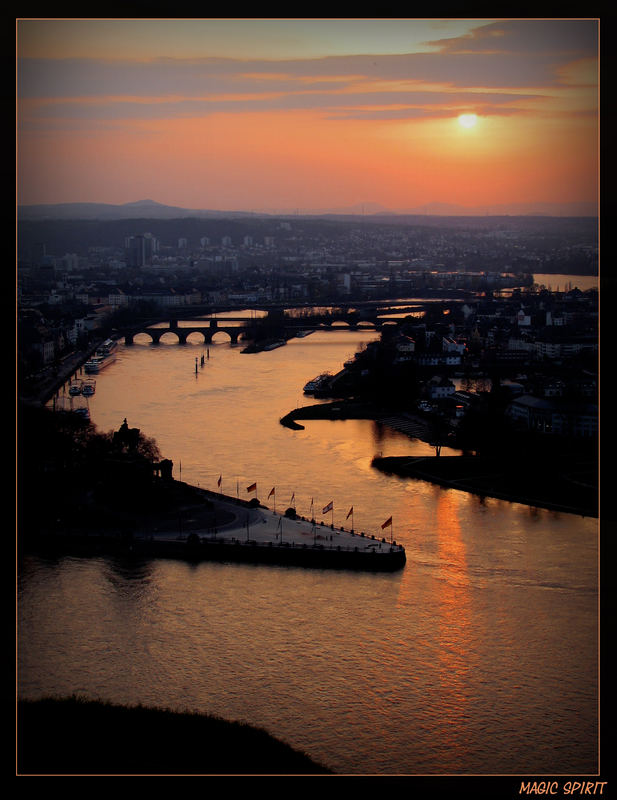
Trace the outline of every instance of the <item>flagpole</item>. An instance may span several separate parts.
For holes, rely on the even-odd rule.
[[[352,505],[347,515],[346,520],[351,516],[352,520],[351,527],[351,531],[353,534],[354,530],[354,509],[353,505]]]
[[[391,516],[384,522],[381,527],[383,531],[386,527],[390,527],[391,535],[391,545],[393,541],[393,517]]]

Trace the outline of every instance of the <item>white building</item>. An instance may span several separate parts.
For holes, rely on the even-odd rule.
[[[572,404],[564,402],[558,399],[552,400],[524,395],[513,400],[508,407],[506,412],[510,418],[518,422],[528,429],[544,434],[552,434],[579,437],[587,437],[596,435],[598,431],[598,409],[596,405],[590,404]]]
[[[449,337],[442,337],[442,348],[443,352],[463,354],[465,350],[465,344],[457,341]]]
[[[429,399],[440,399],[448,397],[454,394],[456,390],[454,385],[448,378],[440,376],[436,376],[427,382],[426,388]]]
[[[415,359],[417,364],[420,366],[455,366],[461,364],[461,355],[457,353],[422,353],[416,355]]]

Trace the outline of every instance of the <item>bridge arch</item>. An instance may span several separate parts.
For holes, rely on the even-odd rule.
[[[232,343],[236,343],[238,338],[236,335],[235,342],[230,330],[231,329],[219,328],[213,332],[210,337],[210,341],[214,343],[222,341],[228,341]]]
[[[159,344],[165,335],[172,334],[178,344],[186,344],[188,337],[194,334],[199,334],[202,338],[202,344],[210,344],[217,333],[223,333],[234,345],[246,331],[246,327],[226,326],[221,326],[218,320],[211,320],[209,325],[198,325],[183,327],[178,325],[176,320],[168,327],[146,327],[125,333],[125,344],[133,345],[135,337],[142,335],[148,336],[153,344]]]
[[[200,327],[192,328],[180,328],[176,329],[182,343],[186,343],[191,336],[193,337],[193,341],[200,344],[209,344],[212,338],[209,334],[208,336],[208,331]]]
[[[159,335],[156,343],[165,342],[163,343],[171,344],[175,339],[175,343],[179,343],[181,344],[185,343],[185,338],[182,334],[180,330],[174,329],[162,329]]]
[[[136,337],[149,337],[151,344],[158,344],[162,334],[166,331],[152,328],[145,328],[137,330],[125,334],[125,345],[133,345]]]

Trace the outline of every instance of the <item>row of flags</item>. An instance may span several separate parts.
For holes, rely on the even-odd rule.
[[[330,501],[327,505],[323,507],[322,512],[324,515],[334,510],[334,501]],[[381,526],[382,531],[392,526],[393,518],[391,515]],[[246,487],[247,494],[257,490],[257,483],[255,482]],[[346,521],[351,515],[352,519],[352,528],[353,526],[353,516],[354,508],[352,504],[346,516]],[[273,496],[276,497],[275,487],[273,487],[268,494],[268,499]],[[219,476],[217,483],[219,489],[222,485],[222,476]],[[295,493],[292,493],[289,504],[292,505],[295,499]],[[311,511],[314,505],[313,498],[311,498]]]

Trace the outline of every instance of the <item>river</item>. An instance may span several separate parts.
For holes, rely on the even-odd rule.
[[[333,372],[376,334],[344,330],[316,333],[270,352],[243,355],[221,332],[207,349],[195,334],[184,347],[169,333],[157,347],[141,336],[132,347],[120,345],[117,360],[97,377],[96,393],[89,401],[91,418],[100,431],[116,430],[124,420],[156,440],[164,457],[174,460],[174,477],[214,490],[220,475],[225,493],[249,498],[246,488],[255,481],[261,501],[282,510],[293,502],[301,515],[334,503],[334,524],[350,526],[352,506],[355,530],[379,534],[383,522],[392,516],[392,537],[406,547],[407,564],[400,573],[382,574],[231,564],[147,561],[137,566],[109,558],[26,559],[18,578],[19,692],[23,697],[75,694],[116,702],[205,712],[258,725],[339,773],[359,775],[590,774],[598,769],[598,520],[547,511],[384,475],[370,467],[372,455],[432,454],[431,447],[369,421],[306,421],[304,430],[292,431],[279,424],[280,416],[310,401],[301,392],[305,381],[326,370]]]

